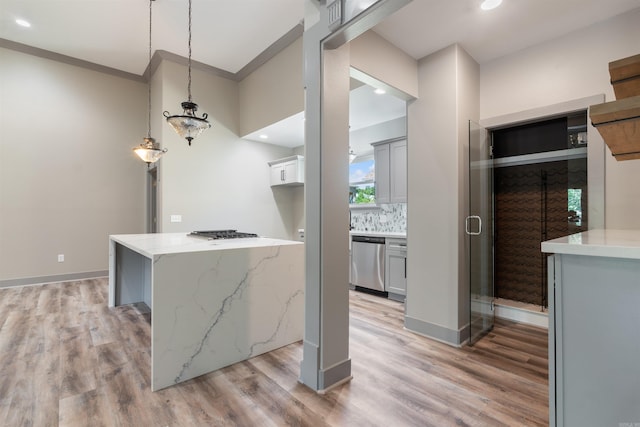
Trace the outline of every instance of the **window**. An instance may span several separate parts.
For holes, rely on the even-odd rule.
[[[582,189],[568,188],[568,221],[575,224],[577,226],[582,226]]]
[[[349,204],[375,204],[375,166],[373,157],[368,159],[359,161],[350,164],[349,171]]]

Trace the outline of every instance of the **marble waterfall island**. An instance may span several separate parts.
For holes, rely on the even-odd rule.
[[[254,238],[223,240],[208,240],[179,233],[166,234],[110,235],[109,306],[145,302],[151,309],[151,366],[152,390],[158,390],[298,341],[303,337],[304,244],[300,242],[263,238]]]

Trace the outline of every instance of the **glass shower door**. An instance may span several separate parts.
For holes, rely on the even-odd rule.
[[[494,320],[494,307],[493,303],[494,295],[493,206],[493,165],[491,145],[488,131],[478,124],[469,121],[469,214],[465,222],[465,230],[468,236],[468,266],[470,277],[470,344],[474,343],[493,328]]]

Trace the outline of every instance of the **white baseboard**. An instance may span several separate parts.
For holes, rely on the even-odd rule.
[[[104,277],[108,277],[108,270],[97,271],[78,273],[74,273],[58,275],[45,276],[14,279],[0,280],[0,288],[16,287],[20,286],[39,285],[71,281]]]

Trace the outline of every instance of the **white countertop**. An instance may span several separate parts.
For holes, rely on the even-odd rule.
[[[375,237],[396,238],[401,238],[406,239],[406,232],[382,232],[364,231],[350,230],[350,236],[355,236],[353,235],[360,236]]]
[[[211,240],[200,237],[189,236],[187,233],[156,233],[154,234],[139,234],[111,235],[110,239],[119,243],[149,258],[159,255],[193,252],[249,248],[271,246],[298,245],[303,245],[303,242],[276,239],[260,237],[252,238],[225,239]]]
[[[542,242],[541,247],[542,252],[549,253],[619,258],[640,259],[640,230],[624,230],[602,229],[600,230],[592,230],[567,236],[560,238]]]

